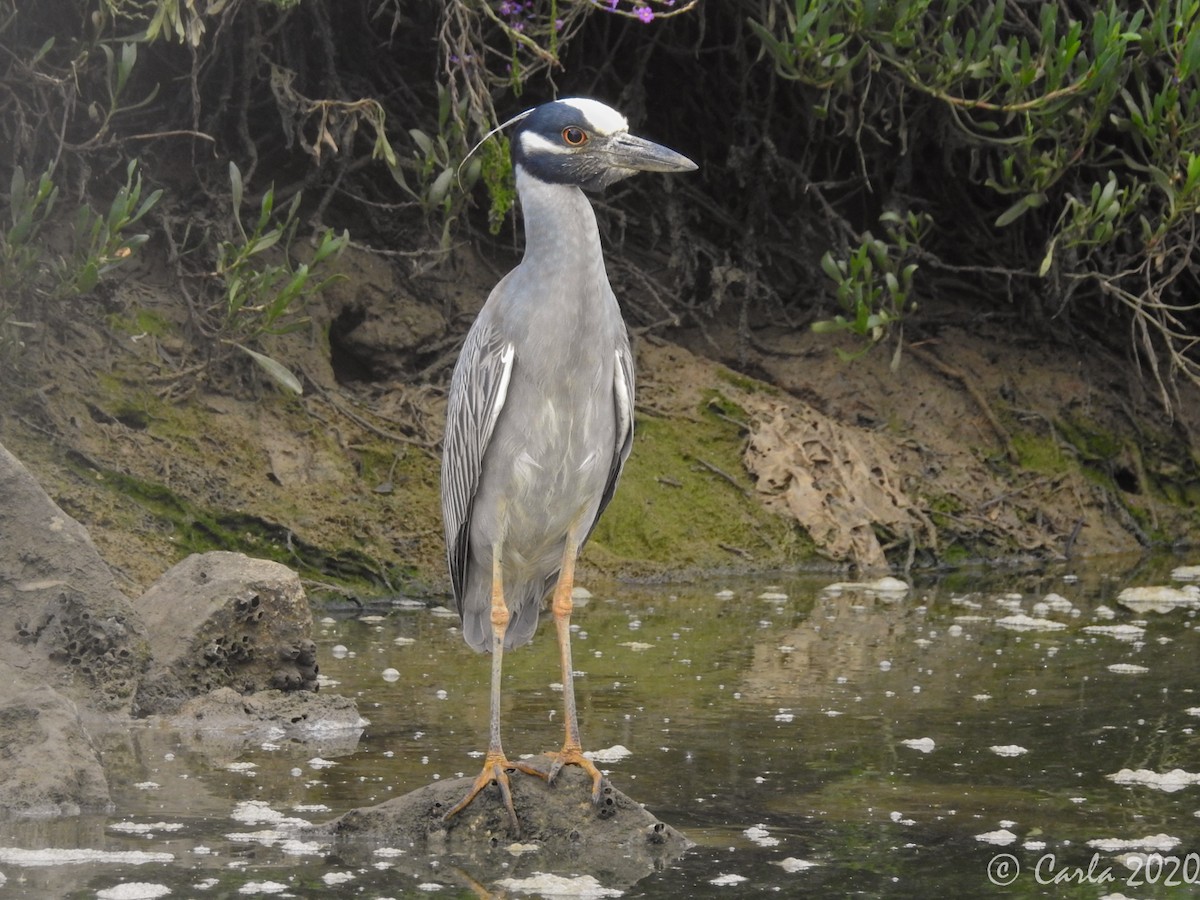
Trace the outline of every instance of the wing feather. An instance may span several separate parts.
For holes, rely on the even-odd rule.
[[[615,354],[616,358],[613,383],[614,412],[616,424],[614,445],[608,478],[595,517],[588,530],[588,537],[614,495],[622,470],[631,450],[634,426],[634,407],[635,385],[634,363],[627,339],[620,342]]]
[[[480,325],[469,332],[453,375],[447,410],[442,462],[441,495],[448,564],[456,603],[461,615],[469,557],[469,543],[472,509],[480,478],[483,458],[504,405],[514,360],[514,345],[504,341],[491,328]]]

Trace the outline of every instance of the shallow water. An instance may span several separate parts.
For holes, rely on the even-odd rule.
[[[1121,561],[1037,573],[967,572],[918,583],[903,594],[824,590],[833,579],[795,576],[652,587],[591,583],[592,598],[577,608],[574,647],[581,729],[587,749],[626,747],[630,756],[604,766],[615,785],[698,843],[681,861],[625,890],[626,897],[826,896],[947,897],[1178,897],[1200,889],[1200,739],[1200,602],[1168,612],[1133,611],[1117,601],[1125,586],[1170,585],[1172,561],[1130,569]],[[324,689],[354,696],[369,726],[308,744],[190,738],[149,726],[103,739],[118,815],[0,826],[0,896],[120,897],[181,896],[483,896],[466,873],[432,859],[417,876],[386,854],[365,868],[329,856],[318,846],[289,839],[280,817],[320,822],[444,778],[477,773],[486,733],[488,658],[470,653],[457,633],[457,617],[413,604],[321,618],[316,627]],[[545,622],[533,646],[505,656],[504,747],[514,755],[554,748],[561,742],[559,675],[552,632]],[[106,851],[110,857],[67,863],[62,854],[28,858],[19,848]],[[550,896],[516,886],[508,896]]]

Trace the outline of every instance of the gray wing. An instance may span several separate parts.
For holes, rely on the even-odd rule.
[[[595,518],[589,527],[587,533],[589,537],[614,494],[624,465],[631,451],[634,426],[634,407],[635,385],[634,365],[631,351],[627,339],[622,341],[616,351],[613,392],[616,427],[613,454],[608,477]]]
[[[469,539],[472,509],[479,482],[483,457],[504,403],[513,365],[514,349],[512,344],[502,341],[490,327],[473,327],[468,335],[453,375],[447,407],[441,478],[441,496],[448,563],[455,599],[461,615],[469,558]]]

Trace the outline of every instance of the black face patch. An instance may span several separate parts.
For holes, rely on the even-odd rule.
[[[595,126],[579,108],[564,102],[551,102],[538,107],[518,123],[512,139],[513,163],[540,180],[550,183],[575,185],[588,190],[599,190],[623,176],[613,170],[605,163],[601,152],[605,137],[597,133]],[[525,146],[522,135],[531,134],[563,151],[558,152]],[[588,137],[582,144],[574,145],[564,137],[564,132],[574,128],[581,129]]]

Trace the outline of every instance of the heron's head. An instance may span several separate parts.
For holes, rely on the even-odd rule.
[[[577,186],[589,190],[598,190],[638,172],[679,172],[695,170],[697,165],[679,153],[629,133],[627,119],[615,110],[594,99],[573,98],[548,102],[531,110],[519,119],[512,140],[514,166],[544,182]]]

